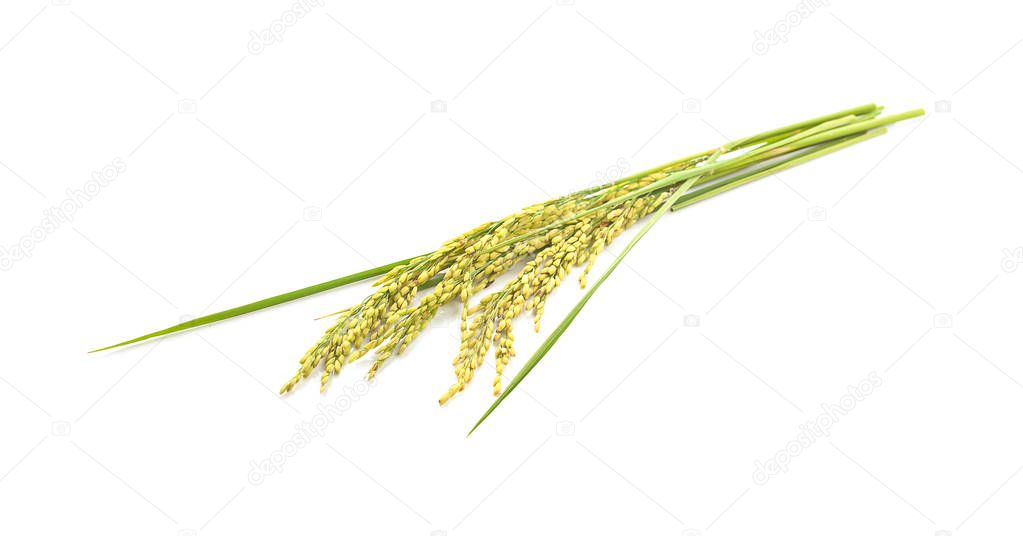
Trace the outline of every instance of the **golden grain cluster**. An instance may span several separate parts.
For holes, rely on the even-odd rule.
[[[666,177],[668,173],[692,167],[706,157],[700,156],[649,172],[533,205],[497,221],[489,222],[448,241],[437,250],[391,270],[375,283],[376,290],[360,303],[339,313],[333,325],[301,358],[298,372],[280,389],[284,394],[318,369],[322,391],[327,388],[330,378],[345,366],[374,352],[368,376],[373,379],[387,359],[403,353],[444,305],[457,299],[461,304],[461,340],[453,362],[455,382],[438,400],[442,404],[466,387],[493,348],[495,373],[493,392],[500,395],[502,374],[514,354],[513,320],[525,312],[533,313],[534,329],[539,331],[547,299],[575,267],[585,266],[579,281],[581,287],[600,252],[626,229],[657,207],[670,193],[670,188],[630,198],[636,191]],[[518,265],[518,273],[504,286],[474,301],[478,294]]]

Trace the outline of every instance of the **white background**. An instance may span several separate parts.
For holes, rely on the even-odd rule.
[[[3,358],[0,362],[0,531],[12,534],[236,534],[240,533],[505,534],[571,532],[685,534],[984,534],[1021,531],[1023,363],[1020,359],[1023,157],[1018,140],[1023,52],[1018,7],[1004,2],[841,2],[800,6],[792,0],[734,4],[723,2],[393,2],[314,5],[293,21],[290,1],[141,3],[5,1],[0,16],[0,241],[8,255],[0,280]],[[368,361],[347,369],[324,397],[310,381],[282,400],[275,392],[328,323],[310,319],[360,300],[369,286],[355,286],[159,342],[95,356],[85,350],[203,314],[426,251],[468,228],[625,168],[636,171],[755,132],[874,100],[896,111],[925,106],[929,113],[875,140],[666,217],[631,254],[544,362],[471,439],[464,434],[491,401],[489,370],[443,409],[435,403],[450,383],[457,333],[451,310],[370,387],[361,382]],[[756,470],[872,372],[882,384],[764,483],[754,480]],[[324,419],[323,406],[344,397],[347,410],[307,445],[291,443],[296,426]],[[581,294],[568,283],[550,300],[543,336]],[[33,229],[69,197],[78,204],[70,221],[33,236]],[[75,194],[113,162],[124,170],[94,195]],[[539,342],[522,321],[513,374]],[[278,41],[250,48],[251,30],[284,29]],[[776,27],[785,41],[755,45],[756,36]],[[252,473],[251,462],[277,460],[273,474]],[[32,247],[28,258],[11,257],[18,243]]]

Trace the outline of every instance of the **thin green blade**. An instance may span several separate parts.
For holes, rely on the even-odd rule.
[[[90,354],[124,346],[210,324],[309,296],[315,294],[384,274],[395,267],[408,263],[416,256],[359,272],[321,283],[263,299],[247,304],[190,320],[176,325],[115,344],[89,351]]]

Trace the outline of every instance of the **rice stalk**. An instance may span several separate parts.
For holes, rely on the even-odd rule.
[[[920,110],[880,117],[883,108],[870,104],[811,119],[743,138],[639,173],[530,206],[497,220],[487,222],[441,244],[437,250],[209,315],[96,350],[111,349],[214,323],[376,276],[373,291],[359,303],[332,314],[332,325],[300,358],[296,373],[280,388],[283,395],[317,372],[324,392],[333,376],[350,364],[373,354],[367,374],[372,379],[394,356],[403,355],[443,307],[457,301],[460,305],[460,342],[452,362],[454,381],[437,399],[442,406],[466,387],[492,352],[496,371],[492,384],[495,401],[474,427],[473,431],[495,410],[550,350],[594,294],[637,243],[668,211],[680,209],[770,175],[883,134],[886,125],[923,114]],[[533,329],[539,333],[547,301],[573,270],[580,269],[579,287],[587,288],[587,277],[598,256],[623,232],[646,217],[647,221],[504,389],[502,376],[515,354],[513,325],[522,314],[531,313]],[[512,278],[499,288],[479,296],[502,276],[518,266]]]

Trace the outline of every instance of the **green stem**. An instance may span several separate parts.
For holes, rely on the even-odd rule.
[[[873,131],[829,142],[815,149],[796,156],[792,156],[781,162],[766,167],[744,172],[714,184],[706,188],[689,192],[680,198],[672,208],[673,211],[681,209],[724,192],[760,179],[783,170],[790,168],[872,138],[884,134],[888,129],[882,128]]]
[[[836,119],[847,116],[872,116],[880,113],[882,108],[873,103],[869,103],[844,110],[801,121],[753,135],[736,141],[732,144],[734,149],[741,149],[764,142],[768,142],[787,137],[796,132]],[[571,195],[595,192],[611,186],[631,182],[661,171],[695,160],[707,157],[716,152],[719,148],[713,148],[702,152],[684,157],[628,176],[608,183],[582,190]]]

